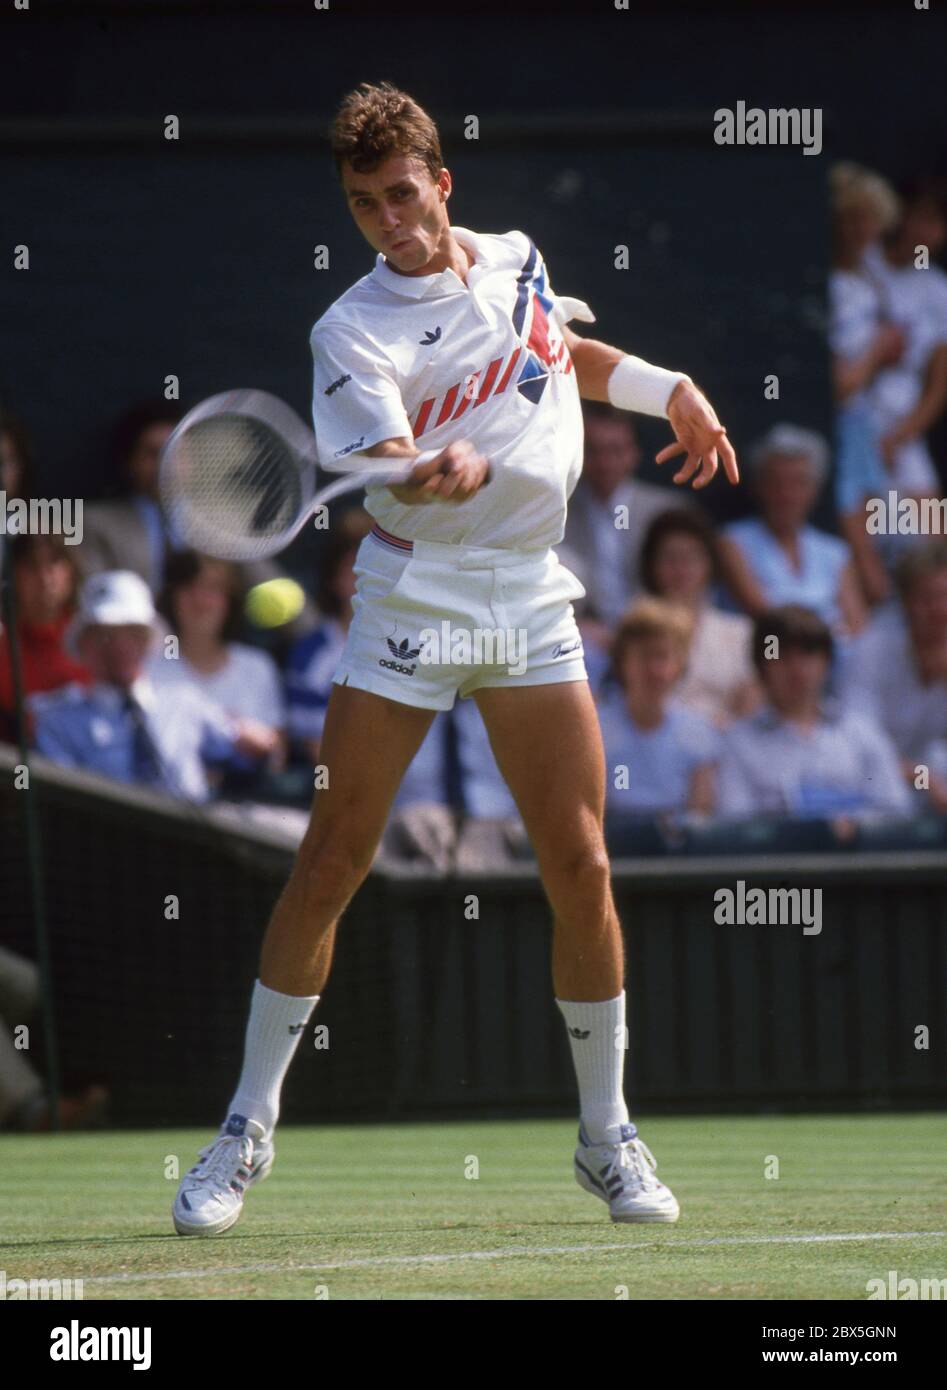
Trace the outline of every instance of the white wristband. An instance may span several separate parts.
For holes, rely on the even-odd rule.
[[[608,379],[607,388],[609,402],[617,408],[667,418],[666,406],[673,391],[678,382],[691,380],[689,376],[654,366],[635,356],[625,355],[616,365]]]

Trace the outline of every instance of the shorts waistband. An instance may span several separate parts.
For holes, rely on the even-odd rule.
[[[410,541],[394,535],[375,523],[369,532],[370,538],[393,552],[428,560],[437,560],[457,568],[491,568],[535,562],[549,553],[550,547],[523,550],[506,547],[488,547],[446,543],[421,540]]]

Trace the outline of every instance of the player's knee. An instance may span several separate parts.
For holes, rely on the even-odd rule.
[[[549,858],[550,872],[561,884],[571,886],[573,890],[583,894],[595,894],[608,888],[611,872],[609,858],[603,839],[597,835],[585,837],[570,844],[556,848]]]
[[[296,868],[314,892],[320,895],[336,892],[348,893],[355,890],[367,874],[373,861],[376,845],[369,837],[355,831],[346,834],[343,829],[333,829],[316,839],[304,841]]]

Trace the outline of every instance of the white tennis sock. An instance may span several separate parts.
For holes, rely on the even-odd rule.
[[[600,1002],[576,1002],[555,1000],[565,1019],[579,1088],[581,1119],[591,1143],[620,1142],[620,1126],[628,1123],[629,1117],[623,1094],[625,995],[624,991],[614,999]]]
[[[246,1033],[243,1068],[237,1089],[228,1109],[228,1121],[234,1116],[252,1119],[263,1125],[269,1137],[279,1116],[281,1086],[308,1020],[320,996],[299,997],[282,994],[267,987],[257,980],[254,987]]]

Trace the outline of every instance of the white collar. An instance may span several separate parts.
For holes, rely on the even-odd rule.
[[[376,280],[387,289],[403,297],[418,300],[426,297],[436,289],[438,298],[468,288],[450,267],[428,276],[410,276],[400,274],[389,267],[382,253],[378,253],[373,274]],[[450,226],[450,233],[465,249],[469,249],[474,256],[474,263],[470,269],[485,263],[487,257],[483,240],[474,233],[465,228]]]

